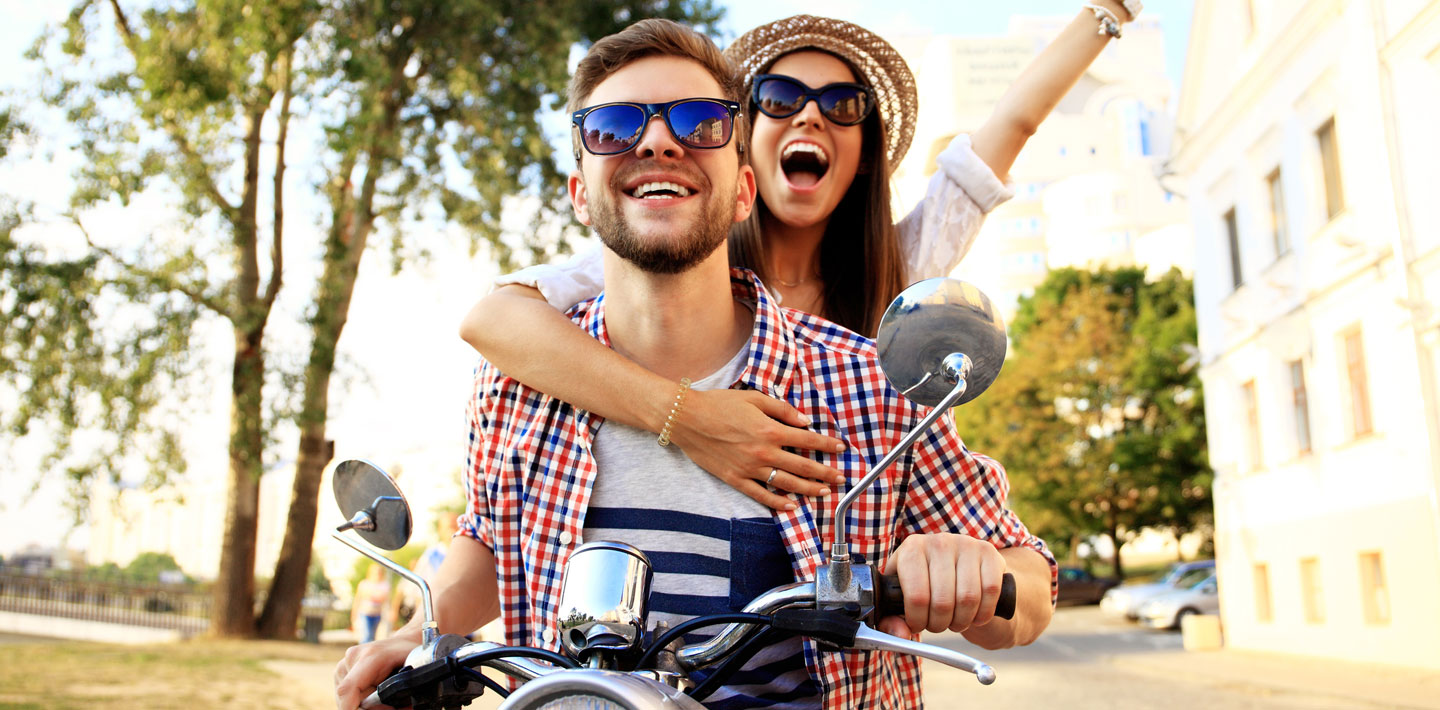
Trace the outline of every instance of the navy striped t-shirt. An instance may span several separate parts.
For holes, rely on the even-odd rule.
[[[678,447],[657,447],[653,434],[607,420],[596,434],[593,451],[599,467],[584,524],[585,541],[611,540],[627,543],[645,551],[656,572],[650,599],[650,624],[662,621],[671,626],[696,616],[739,610],[767,589],[794,581],[790,559],[769,509],[696,466]],[[820,688],[806,670],[802,642],[794,637],[760,650],[725,686],[702,701],[708,708],[727,710],[740,707],[819,708]],[[737,379],[748,354],[744,348],[721,370],[691,385],[698,390],[727,387]],[[709,627],[686,638],[688,644],[713,636],[723,627]]]

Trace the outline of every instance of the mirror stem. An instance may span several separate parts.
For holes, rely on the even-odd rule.
[[[953,353],[944,359],[945,378],[956,384],[951,392],[918,424],[864,477],[852,487],[836,506],[834,540],[830,554],[829,564],[849,564],[850,558],[846,529],[846,516],[850,507],[864,490],[897,459],[964,395],[967,385],[966,378],[971,370],[971,360],[963,354]]]
[[[337,530],[330,533],[334,538],[407,580],[417,585],[421,589],[424,620],[422,627],[422,645],[429,645],[438,635],[438,624],[435,620],[431,590],[425,579],[386,557],[377,550],[362,541],[354,541]]]

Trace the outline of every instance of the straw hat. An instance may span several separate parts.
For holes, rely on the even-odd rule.
[[[892,173],[907,151],[913,137],[918,104],[914,78],[906,62],[890,44],[875,34],[857,25],[842,20],[806,15],[797,15],[751,29],[727,47],[723,52],[738,67],[748,95],[754,78],[785,53],[805,49],[818,49],[837,55],[850,63],[875,94],[886,138],[889,167]]]

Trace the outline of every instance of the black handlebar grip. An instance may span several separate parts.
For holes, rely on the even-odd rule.
[[[882,575],[877,582],[875,593],[876,620],[891,616],[904,616],[904,597],[897,575]],[[1012,573],[1004,573],[1000,593],[996,603],[995,616],[1005,619],[1012,619],[1015,613],[1016,597],[1016,584]]]

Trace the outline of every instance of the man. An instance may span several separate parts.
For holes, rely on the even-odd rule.
[[[579,220],[594,227],[605,243],[605,294],[576,307],[570,315],[596,338],[645,368],[697,387],[752,387],[785,398],[811,418],[813,430],[850,442],[850,448],[820,457],[855,482],[924,414],[889,388],[876,364],[873,343],[818,318],[780,310],[748,272],[730,270],[723,244],[730,224],[747,217],[755,199],[754,173],[742,161],[744,130],[731,105],[741,99],[730,68],[709,39],[673,23],[648,19],[596,43],[579,65],[569,93],[583,155],[568,188]],[[469,509],[434,586],[440,631],[467,630],[501,614],[509,644],[559,648],[555,619],[563,563],[584,538],[625,540],[648,552],[656,568],[651,620],[680,618],[742,603],[776,583],[813,578],[832,525],[832,499],[799,500],[794,509],[773,513],[700,470],[676,449],[657,445],[652,436],[595,417],[528,388],[485,365],[478,372],[470,413]],[[1046,549],[1004,507],[1007,485],[998,464],[967,452],[949,426],[938,426],[860,499],[848,521],[852,550],[900,576],[906,592],[906,616],[884,620],[890,632],[953,629],[988,649],[1030,642],[1049,624],[1055,571]],[[920,705],[918,662],[884,653],[820,652],[813,643],[796,641],[762,650],[739,679],[706,701],[784,707],[892,707]],[[401,662],[420,634],[413,624],[384,641],[351,649],[336,670],[337,702],[348,710]],[[993,618],[1003,572],[1015,573],[1019,595],[1014,620]],[[683,416],[683,385],[677,395],[675,416]],[[631,113],[602,107],[627,102]]]

